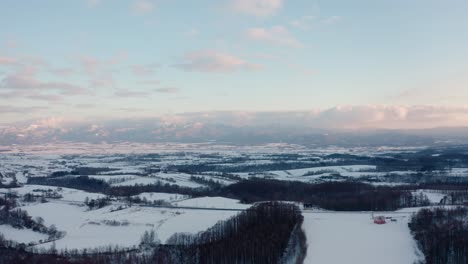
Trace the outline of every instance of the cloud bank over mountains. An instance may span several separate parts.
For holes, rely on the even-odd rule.
[[[23,144],[44,143],[59,141],[84,142],[117,142],[121,141],[138,142],[199,142],[214,141],[232,143],[250,143],[248,144],[275,142],[309,143],[329,140],[323,135],[356,134],[381,132],[403,133],[434,138],[436,134],[445,138],[452,136],[463,137],[463,127],[468,127],[468,108],[459,107],[455,108],[428,106],[415,106],[411,107],[397,106],[339,106],[323,110],[284,112],[250,112],[234,111],[183,113],[146,118],[109,119],[103,120],[73,120],[60,117],[13,124],[5,124],[0,127],[0,144],[25,143]],[[393,139],[387,135],[388,140]]]

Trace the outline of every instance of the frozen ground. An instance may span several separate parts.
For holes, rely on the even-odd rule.
[[[19,243],[23,243],[27,244],[31,242],[36,243],[41,240],[44,240],[48,238],[48,236],[44,234],[37,232],[35,232],[30,229],[21,229],[13,228],[12,226],[8,225],[0,225],[0,234],[1,234],[8,240],[12,240]]]
[[[377,263],[382,264],[412,264],[419,259],[416,244],[411,235],[407,226],[408,218],[411,214],[395,213],[384,214],[387,216],[395,217],[398,222],[389,222],[383,225],[375,225],[371,219],[371,215],[367,213],[329,213],[304,213],[304,220],[303,227],[306,233],[308,245],[308,250],[304,264],[339,264],[348,263],[371,264]]]

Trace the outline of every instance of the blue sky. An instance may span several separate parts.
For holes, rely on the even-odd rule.
[[[72,119],[91,118],[145,117],[187,112],[234,111],[321,111],[341,105],[349,106],[376,105],[406,107],[424,105],[446,108],[468,107],[468,2],[464,0],[395,0],[391,1],[359,0],[355,1],[271,0],[81,0],[66,1],[54,0],[27,1],[5,0],[0,3],[0,124],[39,118],[60,117]]]

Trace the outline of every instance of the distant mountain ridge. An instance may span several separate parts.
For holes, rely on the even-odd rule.
[[[255,124],[232,124],[213,122],[201,122],[197,120],[184,122],[164,122],[159,119],[144,119],[140,120],[125,120],[96,123],[72,123],[58,122],[51,124],[18,125],[0,128],[0,144],[4,145],[13,144],[38,144],[64,141],[93,143],[108,142],[136,142],[141,143],[174,142],[191,143],[213,141],[229,144],[262,144],[279,142],[312,146],[325,146],[329,145],[350,146],[414,146],[431,145],[439,143],[456,144],[468,143],[468,127],[421,129],[399,129],[395,130],[385,129],[336,129],[314,128],[307,124],[279,124],[275,123]]]

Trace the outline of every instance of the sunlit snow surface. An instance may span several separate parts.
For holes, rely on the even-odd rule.
[[[377,263],[382,264],[410,264],[419,259],[420,254],[407,226],[409,214],[399,213],[387,213],[383,215],[394,217],[398,221],[389,223],[382,225],[377,225],[373,223],[370,213],[329,213],[321,212],[319,213],[304,213],[304,220],[303,227],[306,233],[308,245],[308,250],[304,264],[339,264],[348,263],[371,264]]]

